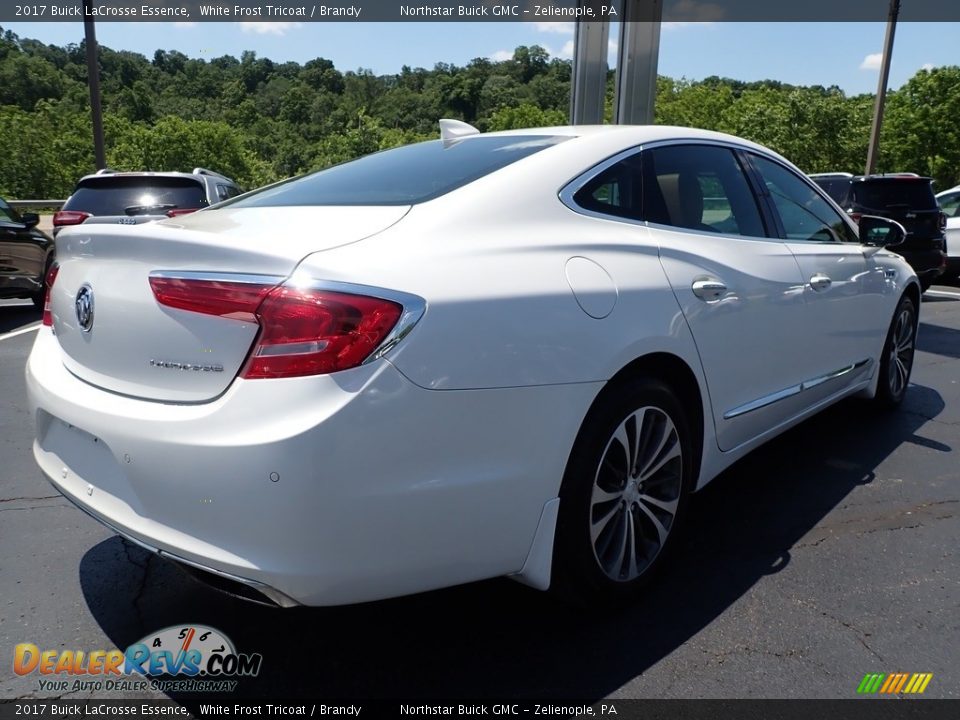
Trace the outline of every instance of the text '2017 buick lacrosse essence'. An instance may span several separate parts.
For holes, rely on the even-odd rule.
[[[480,134],[462,123],[444,121],[443,139],[389,150],[269,187],[184,217],[133,227],[78,225],[59,234],[44,319],[25,372],[37,428],[34,456],[45,474],[66,497],[116,532],[232,589],[281,606],[350,604],[509,575],[538,589],[556,588],[582,602],[619,602],[633,598],[669,556],[691,494],[751,449],[845,396],[859,394],[896,407],[908,389],[921,296],[915,273],[890,247],[903,240],[904,228],[890,219],[862,217],[858,227],[790,162],[756,144],[713,132],[654,126],[565,127]]]

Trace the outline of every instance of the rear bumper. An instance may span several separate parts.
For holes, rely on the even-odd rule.
[[[939,249],[921,250],[916,250],[893,248],[896,253],[902,255],[915,271],[918,277],[923,280],[931,280],[943,274],[947,256],[945,252]]]
[[[591,384],[471,391],[429,391],[412,384],[385,360],[329,376],[277,380],[235,381],[220,399],[200,405],[169,404],[137,400],[104,391],[79,380],[63,367],[61,347],[48,328],[41,328],[26,368],[27,386],[38,429],[33,451],[40,468],[61,492],[94,517],[135,542],[180,561],[257,588],[279,604],[332,605],[376,600],[517,572],[524,565],[544,504],[557,495],[566,459],[581,421],[600,386]]]
[[[960,277],[960,255],[956,256],[948,256],[946,262],[945,275],[954,278]]]

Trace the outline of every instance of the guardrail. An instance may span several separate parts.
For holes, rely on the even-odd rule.
[[[7,203],[15,209],[43,208],[60,208],[67,201],[54,199],[44,200],[8,200]]]

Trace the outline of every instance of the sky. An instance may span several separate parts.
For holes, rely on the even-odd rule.
[[[178,50],[191,57],[210,58],[251,50],[276,62],[295,61],[302,63],[316,57],[327,57],[342,71],[368,68],[378,74],[397,73],[403,65],[431,68],[438,62],[462,65],[477,57],[508,58],[516,46],[540,44],[554,56],[570,58],[573,46],[573,25],[561,22],[383,23],[110,23],[97,23],[97,41],[113,49],[139,52],[151,59],[156,49]],[[837,85],[849,94],[876,92],[885,23],[715,23],[664,23],[661,38],[659,74],[693,80],[716,75],[747,81],[770,79],[797,85]],[[898,89],[921,68],[960,64],[959,23],[901,23],[897,27],[889,86]],[[22,36],[61,46],[82,41],[83,23],[9,23],[3,26]],[[616,24],[611,33],[611,67],[616,36]]]

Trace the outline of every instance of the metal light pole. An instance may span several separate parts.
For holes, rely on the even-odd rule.
[[[96,169],[106,168],[100,87],[99,68],[97,60],[98,51],[93,16],[90,14],[93,0],[83,0],[84,14],[84,26],[89,89],[90,95],[95,161]]]
[[[900,9],[900,0],[890,0],[890,5],[879,79],[865,172],[868,175],[874,172],[878,153],[880,136],[882,125],[891,58],[897,20]]]

